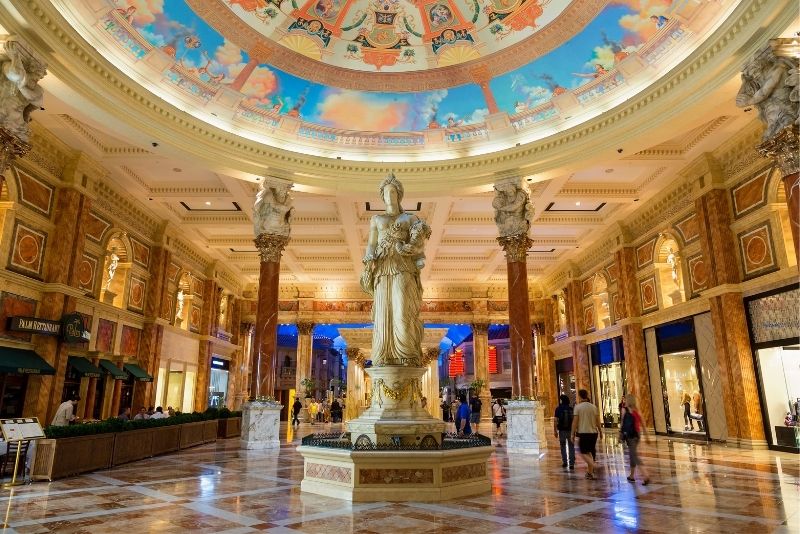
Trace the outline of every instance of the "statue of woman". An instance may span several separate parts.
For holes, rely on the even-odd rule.
[[[386,206],[385,213],[372,216],[367,247],[363,262],[365,267],[360,280],[362,289],[373,296],[373,334],[372,361],[375,366],[420,364],[423,324],[419,314],[423,295],[419,272],[424,266],[424,243],[430,236],[430,229],[426,223],[415,215],[405,213],[400,205],[404,192],[402,184],[391,174],[379,185],[379,192]]]

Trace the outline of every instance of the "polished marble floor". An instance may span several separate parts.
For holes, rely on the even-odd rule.
[[[379,502],[359,504],[300,493],[299,486],[303,471],[302,459],[295,449],[301,434],[328,429],[330,425],[302,426],[298,431],[282,428],[283,445],[279,451],[263,452],[241,451],[236,438],[75,478],[0,490],[0,513],[4,517],[2,533],[203,533],[298,532],[331,534],[428,532],[511,533],[535,531],[562,534],[582,532],[735,533],[800,533],[800,456],[783,453],[744,451],[717,445],[709,446],[659,439],[653,445],[642,447],[642,456],[653,474],[650,486],[628,483],[622,449],[611,436],[600,444],[598,479],[586,480],[580,459],[574,472],[563,471],[555,440],[540,457],[507,453],[502,440],[495,440],[496,451],[489,461],[493,488],[491,494],[432,504]]]

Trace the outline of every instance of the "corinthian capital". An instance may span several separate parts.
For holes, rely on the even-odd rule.
[[[774,136],[768,140],[758,145],[757,150],[763,155],[774,159],[784,177],[796,173],[800,170],[800,144],[798,127],[795,125],[785,127]]]
[[[308,321],[298,321],[296,325],[298,330],[299,334],[303,335],[307,335],[311,334],[315,326],[315,323]]]
[[[502,237],[522,234],[527,235],[529,231],[534,212],[530,199],[529,190],[525,181],[521,179],[516,178],[499,181],[494,185],[495,195],[492,205],[495,211],[495,220],[499,235]]]
[[[517,234],[519,235],[503,236],[496,238],[504,251],[508,262],[524,262],[526,259],[527,250],[532,246],[533,242],[526,234]]]
[[[263,233],[254,238],[254,242],[259,252],[260,258],[262,262],[279,262],[281,257],[282,252],[289,240],[288,236]]]
[[[15,37],[0,37],[0,131],[4,132],[2,140],[5,152],[9,150],[5,148],[8,136],[13,139],[12,144],[16,145],[15,151],[22,148],[29,142],[30,130],[28,124],[31,119],[30,114],[41,107],[43,96],[43,90],[37,83],[46,75],[46,65],[31,48]]]

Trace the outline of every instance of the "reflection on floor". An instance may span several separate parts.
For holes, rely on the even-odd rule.
[[[659,439],[656,444],[641,451],[652,472],[654,482],[648,486],[627,483],[623,451],[611,435],[600,444],[598,480],[585,480],[580,459],[576,472],[564,472],[558,450],[552,447],[541,458],[507,453],[501,439],[489,464],[494,490],[488,495],[434,504],[382,503],[357,504],[300,493],[299,486],[303,471],[302,459],[295,449],[299,434],[330,429],[330,425],[302,426],[298,433],[283,429],[284,443],[279,452],[250,452],[239,450],[237,438],[92,474],[49,483],[38,483],[0,492],[0,510],[6,526],[1,532],[38,533],[200,533],[299,532],[341,534],[347,532],[429,532],[512,533],[534,531],[557,533],[584,532],[625,532],[799,533],[800,529],[800,458],[796,455],[763,451],[752,452]]]

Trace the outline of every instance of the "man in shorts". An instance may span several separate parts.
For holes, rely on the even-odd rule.
[[[470,408],[471,412],[470,417],[470,422],[474,433],[478,433],[478,427],[480,422],[481,414],[482,403],[478,396],[473,396],[470,402]]]
[[[588,392],[584,389],[580,389],[578,392],[579,401],[574,408],[573,413],[572,436],[573,441],[577,435],[580,454],[587,465],[586,479],[594,479],[596,448],[598,437],[602,438],[601,426],[599,414],[599,410],[589,400]]]

